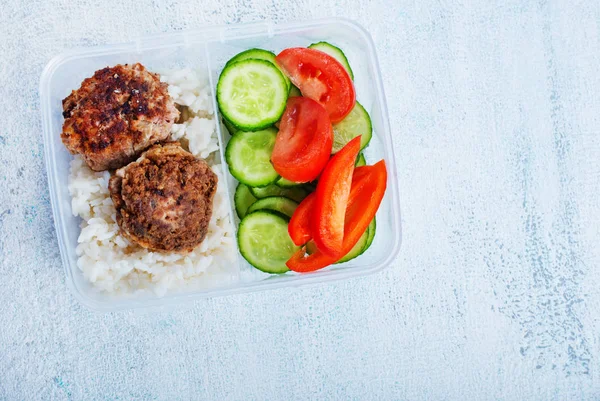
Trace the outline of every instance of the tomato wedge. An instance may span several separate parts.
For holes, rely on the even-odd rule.
[[[332,157],[321,174],[315,191],[316,195],[313,217],[313,239],[319,250],[328,255],[339,258],[345,255],[341,251],[344,234],[344,221],[351,187],[354,168],[354,162],[360,150],[360,135],[345,145],[341,150]]]
[[[353,82],[344,67],[333,57],[318,50],[307,48],[290,48],[282,51],[276,58],[276,62],[290,79],[300,90],[304,96],[315,100],[327,110],[332,123],[340,122],[350,112],[356,103],[356,95]]]
[[[293,97],[288,99],[287,105],[281,120],[273,151],[271,157],[271,161],[277,173],[286,179],[296,182],[306,182],[315,180],[327,163],[332,149],[333,137],[333,129],[327,113],[323,107],[312,99],[301,97]]]
[[[361,171],[357,180],[353,179],[351,192],[345,218],[344,238],[341,252],[344,256],[353,248],[367,228],[378,209],[385,193],[387,182],[387,170],[383,160],[372,166],[360,167]],[[285,263],[292,271],[301,272],[311,272],[326,267],[340,259],[326,254],[318,249],[309,255],[306,251],[314,245],[310,242],[298,251]]]
[[[295,245],[300,246],[305,244],[312,238],[311,217],[315,199],[316,197],[315,192],[313,192],[305,198],[297,207],[292,216],[288,225],[288,232]]]

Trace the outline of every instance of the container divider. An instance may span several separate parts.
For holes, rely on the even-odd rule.
[[[225,148],[226,144],[222,128],[221,119],[216,98],[216,83],[213,78],[213,65],[214,61],[210,52],[210,43],[205,43],[204,46],[207,72],[211,94],[214,115],[216,123],[216,129],[219,148],[219,154],[221,162],[221,169],[223,176],[224,184],[226,189],[227,199],[229,203],[229,208],[230,222],[234,230],[236,246],[236,258],[238,266],[242,269],[241,257],[237,244],[237,228],[236,219],[237,215],[234,209],[233,194],[228,182],[229,170],[225,157]]]

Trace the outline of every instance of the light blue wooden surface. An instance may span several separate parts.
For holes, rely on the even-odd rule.
[[[500,1],[496,2],[311,0],[285,3],[268,0],[141,0],[130,6],[119,0],[41,1],[7,0],[0,10],[0,399],[118,400],[141,399],[278,400],[282,399],[465,400],[591,400],[600,398],[600,247],[600,6],[597,1]],[[374,36],[380,59],[394,131],[403,211],[404,241],[400,256],[387,270],[372,276],[301,290],[284,290],[201,301],[175,312],[94,314],[77,304],[66,288],[53,227],[43,164],[37,85],[42,68],[52,56],[68,48],[131,40],[136,35],[265,18],[277,21],[315,18],[342,15],[362,23]]]

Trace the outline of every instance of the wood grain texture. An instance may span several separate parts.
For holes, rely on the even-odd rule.
[[[301,400],[308,399],[405,400],[592,400],[600,398],[600,224],[600,7],[597,1],[539,1],[509,0],[496,2],[351,0],[280,2],[268,0],[138,0],[135,6],[118,0],[38,1],[7,0],[0,11],[0,287],[0,399],[112,400],[119,399]],[[137,35],[266,18],[277,21],[315,18],[342,15],[357,20],[371,32],[377,44],[393,127],[403,210],[404,242],[399,258],[380,274],[306,289],[290,289],[201,301],[178,310],[96,315],[79,306],[66,287],[53,226],[43,163],[37,86],[42,68],[51,57],[67,48],[130,40]]]

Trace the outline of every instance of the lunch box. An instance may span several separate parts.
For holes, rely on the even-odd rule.
[[[67,283],[78,300],[93,310],[108,311],[186,303],[194,299],[321,283],[376,272],[389,265],[398,254],[401,243],[401,226],[398,181],[384,89],[373,40],[365,29],[351,20],[333,18],[312,21],[279,23],[261,22],[220,26],[141,37],[135,42],[78,49],[56,56],[48,63],[41,76],[40,89],[44,148],[50,195],[56,232]],[[205,68],[209,77],[214,109],[218,115],[215,97],[215,89],[220,72],[227,61],[237,53],[252,48],[264,48],[277,53],[285,48],[308,45],[320,41],[327,41],[343,49],[354,72],[357,99],[370,114],[373,127],[373,136],[369,145],[364,151],[368,165],[385,158],[388,172],[387,190],[377,214],[377,230],[374,242],[364,254],[346,263],[334,265],[322,270],[307,274],[288,273],[281,275],[254,274],[254,269],[238,254],[237,260],[242,273],[236,283],[200,291],[168,293],[165,297],[147,296],[136,298],[115,296],[96,291],[84,277],[77,265],[76,245],[80,230],[80,218],[73,216],[68,188],[69,165],[72,157],[62,143],[60,137],[63,121],[61,100],[81,85],[82,80],[93,75],[96,70],[112,65],[139,62],[152,71],[170,68]],[[218,135],[222,160],[228,134],[217,124]],[[231,205],[236,182],[227,172],[227,189]],[[231,220],[236,226],[239,220],[230,206]]]

